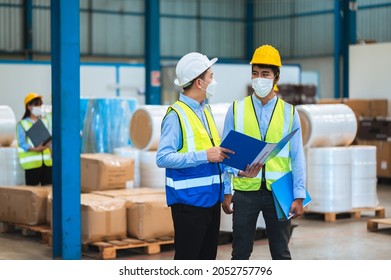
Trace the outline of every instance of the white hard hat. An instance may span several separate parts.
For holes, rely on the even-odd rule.
[[[214,58],[210,60],[205,55],[195,52],[191,52],[182,57],[177,64],[176,69],[176,77],[177,77],[174,81],[175,85],[181,87],[185,87],[193,80],[213,65],[218,59]]]

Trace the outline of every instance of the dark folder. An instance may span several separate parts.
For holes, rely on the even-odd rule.
[[[271,184],[272,193],[275,204],[275,206],[279,220],[285,220],[289,219],[294,215],[289,215],[290,208],[292,203],[294,199],[293,194],[293,183],[292,172],[289,172],[279,179]],[[306,197],[303,202],[303,207],[307,206],[311,201],[311,197],[306,189]]]
[[[246,170],[246,166],[254,164],[258,162],[264,164],[270,159],[277,155],[285,146],[296,132],[298,129],[293,130],[287,135],[278,143],[271,143],[265,142],[234,130],[231,130],[227,135],[222,142],[220,146],[231,150],[235,152],[235,154],[229,154],[229,159],[224,159],[222,163],[240,170]]]
[[[38,119],[29,130],[26,131],[27,136],[29,137],[35,147],[36,147],[42,144],[44,145],[48,143],[52,138],[48,130],[44,124],[41,119]]]

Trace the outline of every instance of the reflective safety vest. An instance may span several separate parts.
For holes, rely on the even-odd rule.
[[[294,107],[291,105],[278,98],[277,99],[266,134],[265,139],[262,138],[253,102],[251,95],[242,100],[234,102],[234,124],[235,130],[264,141],[271,143],[277,143],[286,135],[292,131],[292,126],[294,111]],[[243,191],[254,191],[259,190],[261,186],[263,173],[265,176],[267,189],[271,190],[271,184],[278,179],[291,170],[290,154],[290,147],[289,142],[280,152],[278,155],[268,161],[262,168],[257,177],[253,178],[243,178],[235,176],[233,178],[233,189]]]
[[[181,203],[201,207],[210,207],[214,205],[219,201],[223,201],[223,196],[221,174],[219,163],[206,163],[194,167],[182,168],[166,168],[166,188],[167,204],[172,205],[177,203]],[[205,150],[220,145],[220,138],[209,105],[206,105],[204,111],[211,136],[208,133],[202,122],[192,109],[187,105],[180,101],[176,101],[168,110],[166,115],[173,110],[177,113],[180,122],[182,134],[182,147],[177,151],[180,153],[185,153]]]
[[[52,166],[52,161],[51,152],[49,148],[48,148],[41,152],[33,151],[26,151],[20,147],[18,142],[18,151],[19,161],[21,165],[24,170],[32,169],[41,167],[43,163],[47,166]],[[24,119],[19,122],[22,127],[25,131],[32,127],[33,123],[26,119]],[[29,137],[28,138],[26,134],[26,139],[28,144],[33,147],[34,146]],[[48,125],[47,121],[45,118],[41,118],[42,122],[44,123],[47,128]],[[18,131],[17,129],[17,133],[19,133]]]

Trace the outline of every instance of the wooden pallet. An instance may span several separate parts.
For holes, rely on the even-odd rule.
[[[386,225],[391,226],[391,220],[389,217],[388,219],[384,218],[382,219],[371,219],[367,221],[367,227],[368,231],[378,231],[379,229],[379,224],[383,224]]]
[[[360,219],[363,215],[364,212],[372,212],[376,213],[374,217],[380,218],[384,218],[385,216],[385,208],[380,206],[376,207],[370,208],[355,208],[350,211],[344,212],[318,212],[309,210],[305,210],[304,212],[305,216],[309,216],[312,214],[319,215],[323,215],[324,217],[324,221],[329,222],[334,222],[340,217],[344,217],[348,216],[348,217],[356,219]]]
[[[149,239],[143,240],[128,238],[120,240],[116,240],[96,242],[90,243],[83,246],[83,254],[89,255],[90,249],[94,248],[99,250],[99,258],[104,260],[109,259],[115,259],[117,256],[117,250],[132,249],[142,249],[144,254],[156,254],[161,252],[161,245],[174,244],[174,239],[171,237],[162,237],[157,239]]]
[[[16,223],[2,222],[3,226],[2,228],[2,232],[6,233],[15,232],[20,232],[24,236],[34,236],[38,234],[42,235],[41,236],[41,242],[50,244],[51,242],[51,229],[49,225],[30,225],[20,224]]]

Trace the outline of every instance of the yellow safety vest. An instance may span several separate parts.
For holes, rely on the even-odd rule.
[[[242,100],[234,102],[234,124],[235,130],[264,141],[271,143],[277,143],[292,130],[292,124],[293,120],[294,108],[291,104],[285,102],[278,97],[276,103],[266,134],[265,139],[262,138],[251,95]],[[267,189],[271,190],[271,184],[278,179],[291,170],[290,154],[290,146],[289,143],[280,152],[278,155],[268,161],[263,167],[265,175]],[[233,178],[233,189],[243,191],[257,191],[261,186],[263,170],[261,170],[256,178],[242,178],[235,176]]]
[[[48,148],[41,152],[33,151],[25,151],[22,147],[21,149],[20,145],[18,141],[18,151],[19,161],[23,169],[26,170],[37,168],[41,167],[43,163],[47,166],[52,166],[52,161],[51,152],[49,148]],[[26,119],[22,119],[19,123],[26,132],[34,124]],[[26,136],[27,143],[31,146],[34,146],[29,137]],[[44,118],[42,118],[43,123],[48,126],[47,120]],[[17,133],[19,133],[18,131],[17,129]]]

